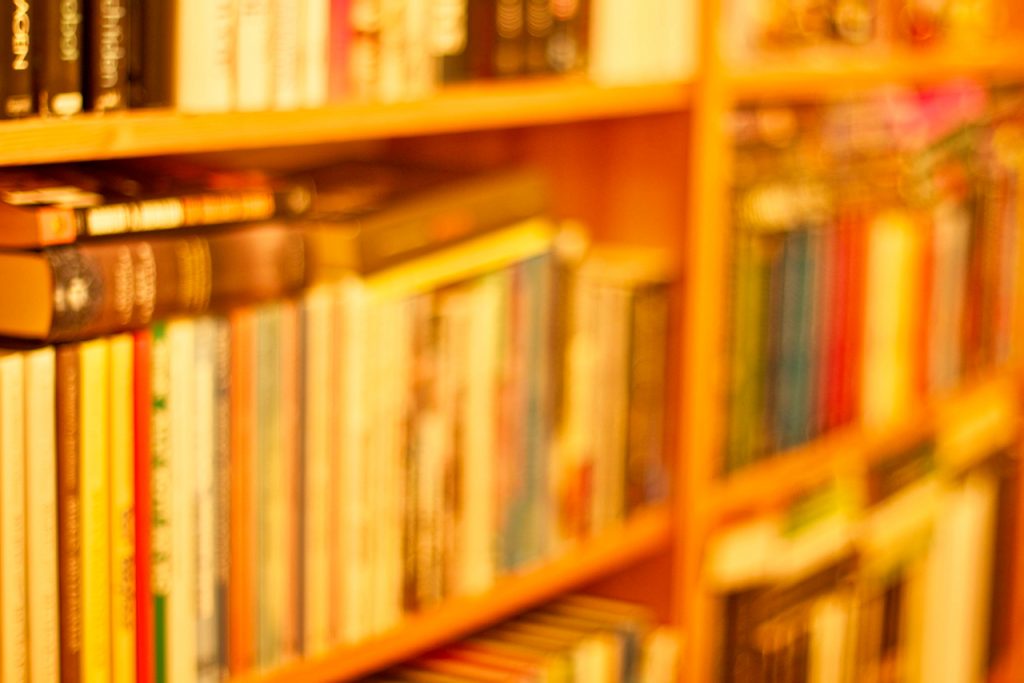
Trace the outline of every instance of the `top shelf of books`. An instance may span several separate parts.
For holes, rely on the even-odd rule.
[[[209,152],[330,143],[449,132],[512,127],[678,111],[688,105],[689,87],[683,82],[601,87],[580,79],[549,78],[454,86],[424,100],[393,103],[354,103],[307,110],[187,114],[166,110],[134,110],[102,114],[84,114],[67,119],[37,118],[0,122],[0,166],[155,155]]]

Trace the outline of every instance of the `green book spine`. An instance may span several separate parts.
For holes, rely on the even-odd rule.
[[[153,598],[155,683],[168,683],[168,654],[167,603],[170,579],[170,469],[169,465],[170,433],[168,398],[170,380],[169,365],[169,351],[165,325],[162,321],[152,327],[152,364],[151,461],[151,482],[152,488],[151,533],[152,592]]]

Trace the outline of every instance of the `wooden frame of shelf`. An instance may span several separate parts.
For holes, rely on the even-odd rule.
[[[547,124],[678,111],[689,105],[689,86],[682,82],[603,87],[580,79],[536,79],[448,87],[429,99],[392,103],[352,103],[313,110],[186,114],[165,110],[135,110],[106,114],[85,114],[67,119],[38,118],[0,122],[0,166],[158,155],[234,151],[356,141]]]
[[[567,549],[559,556],[531,570],[501,578],[486,593],[454,598],[431,610],[409,617],[394,630],[359,643],[337,647],[324,655],[302,659],[267,672],[256,671],[232,679],[233,683],[273,683],[347,680],[400,662],[530,608],[568,591],[580,588],[603,577],[665,551],[671,546],[673,535],[672,517],[666,506],[637,511],[622,527]]]

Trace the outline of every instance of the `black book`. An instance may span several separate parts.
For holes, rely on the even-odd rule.
[[[83,8],[80,0],[40,0],[38,7],[41,16],[39,81],[39,108],[42,113],[63,116],[71,115],[81,111],[83,102],[82,89]]]
[[[0,78],[0,115],[6,118],[17,118],[31,115],[35,110],[34,75],[38,51],[34,42],[33,23],[36,19],[36,6],[39,0],[12,0],[7,6],[3,14],[4,21],[2,25],[10,28],[10,40],[4,42],[2,74]]]
[[[134,108],[157,107],[167,107],[173,103],[173,42],[175,34],[174,0],[121,0],[127,5],[130,29],[128,65],[129,106]]]
[[[86,107],[93,111],[108,111],[126,108],[128,103],[128,52],[130,41],[129,0],[88,0],[87,11],[86,42],[88,46],[87,67],[84,74],[85,84]]]

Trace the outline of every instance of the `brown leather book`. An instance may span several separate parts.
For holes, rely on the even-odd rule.
[[[79,463],[79,388],[80,382],[78,345],[72,344],[58,347],[56,358],[56,392],[58,495],[59,614],[61,640],[61,683],[77,683],[80,678],[80,660],[82,629],[80,548],[81,544],[81,530],[79,522],[79,496],[80,492]]]
[[[3,20],[2,26],[10,29],[9,40],[3,40],[2,60],[0,82],[2,89],[0,96],[0,115],[7,118],[18,118],[30,115],[35,112],[35,71],[39,52],[36,37],[38,30],[32,26],[38,19],[36,8],[39,0],[12,0],[6,7],[1,15]]]
[[[129,0],[87,0],[88,22],[86,28],[88,58],[85,73],[85,86],[86,108],[92,111],[110,111],[124,109],[128,104],[128,50],[130,43]]]
[[[12,284],[0,293],[0,335],[26,339],[69,341],[145,326],[151,322],[171,315],[192,314],[296,294],[306,283],[305,240],[301,234],[283,225],[269,223],[242,228],[224,230],[205,235],[192,234],[170,237],[130,238],[48,248],[40,252],[0,252],[0,269]]]
[[[82,90],[82,51],[83,47],[82,24],[83,9],[81,0],[42,0],[39,5],[40,13],[40,43],[39,97],[39,109],[41,113],[59,116],[67,116],[81,112],[83,103]]]

